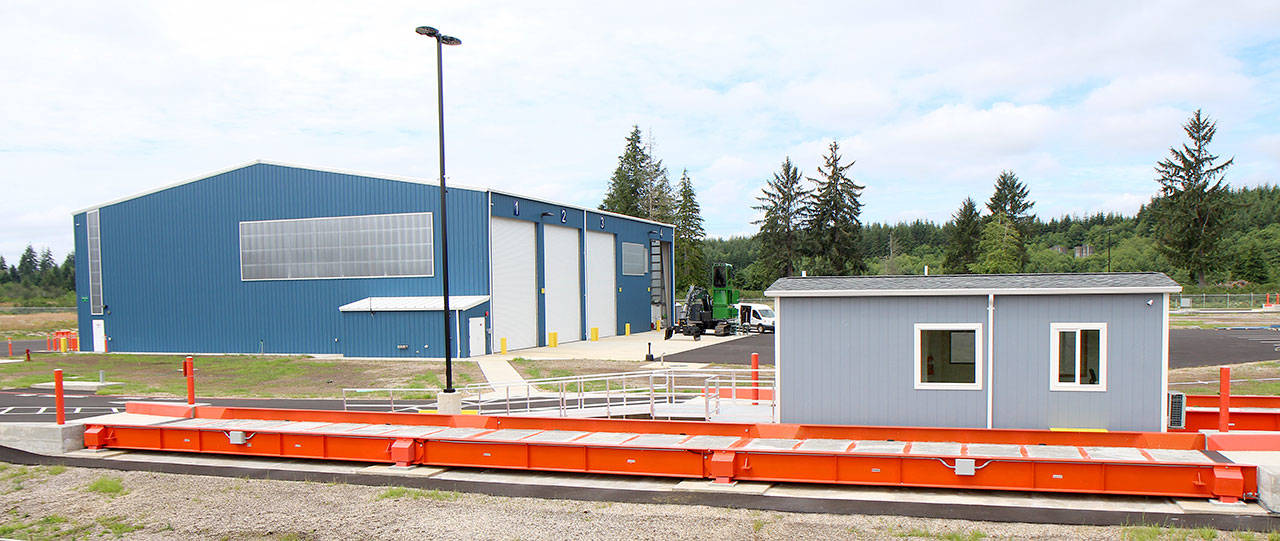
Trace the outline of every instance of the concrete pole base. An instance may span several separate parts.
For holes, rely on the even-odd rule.
[[[442,392],[438,394],[437,401],[437,410],[439,414],[456,415],[461,414],[462,397],[460,392],[455,391],[451,392]]]

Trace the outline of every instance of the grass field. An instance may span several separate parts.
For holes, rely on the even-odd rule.
[[[337,359],[318,359],[302,356],[220,356],[196,357],[198,395],[209,397],[341,397],[341,388],[364,387],[442,387],[444,367],[440,361],[368,361]],[[97,381],[99,370],[105,370],[107,380],[121,382],[125,385],[108,388],[103,394],[166,396],[185,396],[185,380],[180,371],[182,357],[169,355],[89,354],[36,354],[30,363],[0,364],[0,388],[18,388],[52,380],[52,369],[62,368],[67,379]],[[475,363],[458,361],[454,363],[455,384],[485,381]]]
[[[77,314],[73,311],[21,314],[0,314],[0,341],[9,338],[16,340],[33,339],[42,339],[54,331],[68,329],[75,329],[77,325]]]
[[[1253,380],[1251,381],[1234,381],[1231,386],[1231,393],[1239,395],[1280,395],[1280,361],[1265,361],[1232,365],[1231,379],[1236,380]],[[1170,391],[1177,391],[1189,394],[1218,395],[1219,366],[1210,366],[1170,370]],[[1205,382],[1180,385],[1174,385],[1175,382]]]

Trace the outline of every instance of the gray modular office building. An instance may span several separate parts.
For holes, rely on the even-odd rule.
[[[1086,274],[788,277],[774,282],[765,293],[777,300],[776,363],[779,374],[779,414],[781,422],[870,425],[1040,429],[1059,428],[1159,431],[1167,427],[1168,295],[1182,288],[1162,273],[1097,273]]]

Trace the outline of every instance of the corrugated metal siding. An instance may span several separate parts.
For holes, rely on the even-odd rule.
[[[441,295],[440,278],[394,278],[241,282],[238,257],[238,221],[427,211],[438,212],[438,186],[263,164],[256,164],[219,175],[101,208],[104,301],[110,309],[105,317],[112,351],[336,353],[344,331],[338,306],[369,296]],[[451,291],[453,295],[488,295],[486,193],[455,188],[449,190],[450,217]],[[90,325],[82,314],[81,327],[87,331]],[[434,257],[440,262],[438,237]]]
[[[986,425],[986,390],[914,390],[914,323],[980,323],[986,325],[986,297],[913,297],[883,298],[865,297],[861,298],[786,298],[785,312],[780,315],[778,336],[782,375],[780,397],[782,422],[957,427],[981,427]]]
[[[343,312],[341,316],[343,332],[341,351],[347,357],[402,357],[443,358],[443,317],[441,311],[394,311],[390,312]],[[466,311],[456,312],[453,323],[455,358],[465,358],[470,356],[468,319],[472,317],[482,317],[489,308],[488,302]],[[399,349],[398,345],[406,345],[407,349]]]
[[[83,338],[80,339],[80,351],[93,351],[91,318],[88,297],[89,288],[88,281],[88,268],[87,257],[81,257],[74,259],[76,287],[77,295],[78,335]],[[75,253],[87,254],[87,226],[85,213],[78,213],[73,216],[74,247]]]
[[[623,334],[627,323],[631,324],[632,332],[641,332],[649,329],[651,322],[651,302],[649,292],[650,279],[647,273],[639,276],[623,275],[621,269],[621,243],[626,242],[647,245],[650,238],[657,238],[670,243],[673,233],[673,228],[634,221],[587,211],[587,228],[592,231],[615,233],[615,244],[617,286],[620,290],[617,299],[617,334]],[[667,277],[674,276],[674,265],[668,260]],[[669,301],[674,307],[674,295],[668,294]],[[668,292],[674,286],[668,279]],[[657,231],[658,235],[651,235],[649,231]]]
[[[996,393],[994,397],[994,425],[998,428],[1043,428],[1050,427],[1158,431],[1162,423],[1162,297],[1158,295],[1076,295],[1072,296],[996,296],[995,363]],[[1107,392],[1050,391],[1050,323],[1102,322],[1108,325]]]

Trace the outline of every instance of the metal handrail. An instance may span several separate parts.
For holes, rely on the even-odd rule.
[[[541,378],[516,382],[475,383],[456,387],[461,394],[464,408],[473,407],[478,411],[499,402],[501,410],[508,414],[544,412],[554,412],[562,418],[571,410],[587,410],[589,401],[602,401],[605,418],[612,418],[616,399],[620,399],[622,408],[634,401],[637,394],[648,397],[650,418],[657,417],[657,404],[674,404],[678,398],[694,399],[701,397],[704,401],[704,418],[709,420],[712,414],[711,403],[715,402],[714,413],[720,413],[723,388],[728,384],[731,399],[738,399],[740,390],[764,389],[773,390],[776,382],[776,370],[771,368],[752,369],[746,368],[667,368],[661,369]],[[440,388],[375,388],[342,388],[344,410],[352,408],[355,394],[387,393],[388,408],[395,412],[396,393],[400,393],[403,405],[406,394],[439,394]],[[603,390],[587,391],[588,383],[603,384]],[[776,410],[775,395],[770,395],[771,419]],[[627,386],[627,379],[640,381],[641,385]],[[524,390],[520,395],[512,397],[512,388]],[[749,377],[752,372],[757,372],[758,384]],[[680,384],[692,379],[700,384]],[[523,406],[512,407],[519,401]],[[740,380],[739,375],[749,376]]]

